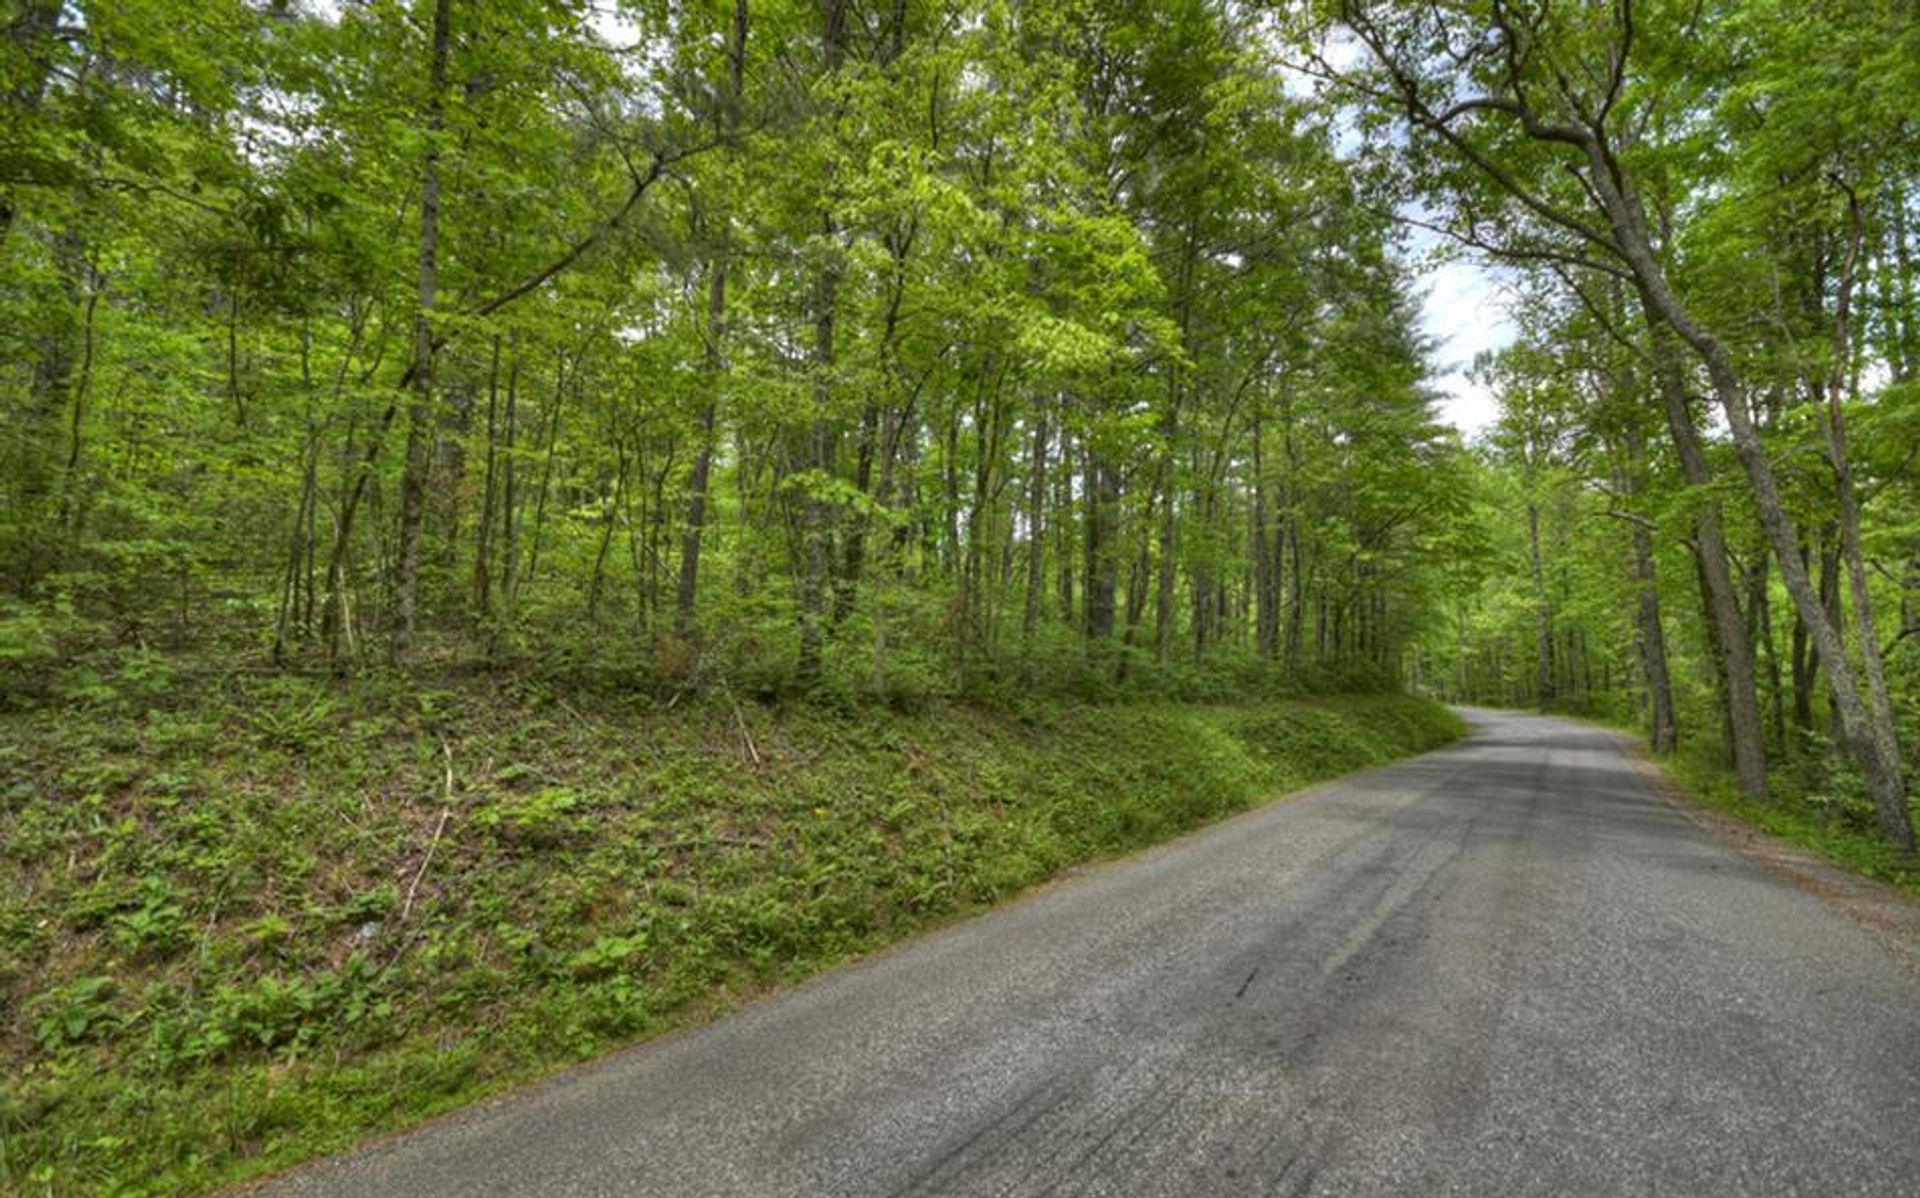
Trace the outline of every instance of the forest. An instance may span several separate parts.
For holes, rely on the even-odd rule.
[[[773,962],[813,970],[896,933],[836,871],[888,870],[901,926],[1015,891],[1077,858],[1147,841],[1290,785],[1429,746],[1453,733],[1430,700],[1559,711],[1638,730],[1694,789],[1871,871],[1911,881],[1920,675],[1920,21],[1876,0],[1299,0],[7,0],[0,79],[0,880],[0,1057],[15,1074],[0,1111],[0,1191],[173,1192],[312,1151],[645,1031]],[[1516,337],[1472,366],[1492,422],[1465,432],[1444,420],[1422,271],[1469,262],[1498,280]],[[511,1070],[465,1065],[398,1106],[370,1097],[467,1023],[525,1051]],[[1096,764],[1018,834],[997,824],[1024,778],[1052,796],[1046,744]],[[578,1034],[535,1049],[508,993],[545,987]],[[809,812],[830,824],[848,777],[864,840],[782,839]],[[664,883],[619,881],[627,853],[677,820]],[[632,760],[680,807],[621,806]],[[632,922],[666,902],[693,913],[676,925]],[[580,942],[511,941],[539,923]],[[216,1113],[179,1124],[181,1094]]]
[[[87,637],[161,645],[216,643],[291,667],[538,657],[666,685],[724,677],[745,689],[880,695],[952,692],[976,680],[1066,672],[1092,685],[1216,668],[1386,681],[1418,627],[1467,464],[1427,408],[1411,305],[1389,255],[1390,213],[1360,201],[1325,120],[1240,40],[1243,13],[979,6],[689,6],[627,14],[611,46],[585,7],[348,5],[332,20],[283,7],[119,5],[75,15],[47,2],[20,15],[7,224],[9,309],[6,579],[21,652]]]

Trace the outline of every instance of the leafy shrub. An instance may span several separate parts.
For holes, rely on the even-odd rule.
[[[632,968],[642,960],[650,943],[650,938],[646,931],[640,930],[626,935],[601,937],[588,947],[572,954],[566,959],[567,973],[575,979],[584,980],[601,977]]]
[[[12,595],[0,596],[0,705],[16,700],[26,705],[58,693],[63,664],[86,651],[102,632],[101,625],[78,615],[70,593],[56,587],[53,599],[36,602],[24,601]]]
[[[163,884],[148,887],[148,896],[139,907],[114,915],[110,921],[110,933],[115,942],[136,955],[149,955],[162,953],[177,946],[183,940],[187,925],[186,915],[180,905],[172,900],[170,890]]]
[[[502,797],[475,815],[475,823],[493,833],[503,841],[535,847],[553,847],[564,843],[580,830],[582,824],[572,815],[581,804],[581,797],[572,787],[548,786],[529,794]]]
[[[34,1038],[47,1052],[53,1053],[103,1037],[121,1026],[123,1019],[115,1004],[120,989],[113,978],[102,976],[83,976],[47,991],[27,1004]]]
[[[338,700],[326,687],[295,676],[281,675],[268,680],[249,696],[249,705],[243,718],[250,731],[267,745],[296,753],[305,753],[316,747],[330,733],[338,715]]]
[[[303,977],[262,976],[249,985],[224,985],[213,991],[199,1050],[209,1058],[243,1049],[303,1048],[328,1031],[347,1031],[390,1016],[393,1010],[378,968],[363,954],[353,954],[340,969]]]

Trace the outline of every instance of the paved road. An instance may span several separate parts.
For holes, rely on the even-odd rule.
[[[652,1044],[529,1093],[280,1180],[271,1195],[435,1196],[964,1196],[1505,1195],[1920,1195],[1920,984],[1910,960],[1808,889],[1730,850],[1655,794],[1604,734],[1544,718],[1473,712],[1474,737],[1455,747],[1260,810],[828,977],[703,1030]]]

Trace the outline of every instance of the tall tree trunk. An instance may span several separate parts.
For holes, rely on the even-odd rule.
[[[731,216],[723,210],[716,218],[715,241],[708,269],[707,323],[703,373],[707,389],[698,418],[697,441],[689,481],[686,516],[676,590],[675,631],[683,637],[694,633],[700,567],[707,516],[707,497],[714,451],[718,392],[724,373],[724,348],[727,276],[731,237]],[[720,114],[721,136],[730,136],[737,125],[743,92],[745,46],[748,30],[748,1],[735,0],[730,36],[728,93]]]
[[[501,512],[503,538],[500,592],[507,622],[511,622],[516,606],[519,584],[521,519],[519,515],[517,398],[520,367],[517,339],[510,337],[508,375],[504,419]],[[491,648],[498,631],[488,639]]]
[[[1886,195],[1889,217],[1884,227],[1884,234],[1891,247],[1892,267],[1883,271],[1889,296],[1884,306],[1889,313],[1888,357],[1894,382],[1906,382],[1920,372],[1920,297],[1916,297],[1916,271],[1908,229],[1908,194],[1905,188],[1896,184],[1887,188]]]
[[[1660,609],[1652,535],[1645,523],[1632,523],[1633,579],[1637,596],[1635,614],[1636,640],[1649,693],[1650,739],[1654,753],[1668,755],[1677,747],[1677,725],[1665,638]],[[1631,498],[1644,492],[1644,445],[1638,431],[1630,429],[1623,437],[1626,459],[1616,478],[1616,485]]]
[[[992,435],[997,423],[997,395],[989,398],[984,380],[976,396],[973,411],[974,446],[972,487],[966,522],[965,545],[959,589],[960,628],[959,637],[963,661],[974,649],[985,626],[983,610],[987,584],[983,554],[988,512],[988,483],[995,450]]]
[[[1218,608],[1225,596],[1224,587],[1218,584],[1210,567],[1198,564],[1192,573],[1193,597],[1193,638],[1196,664],[1203,661],[1210,641],[1217,635]],[[1209,484],[1201,483],[1208,488],[1201,507],[1199,528],[1206,530],[1211,529],[1217,516],[1217,495]]]
[[[313,374],[311,321],[303,321],[300,339],[300,383],[306,402],[300,497],[293,523],[271,658],[275,665],[284,664],[286,648],[297,623],[303,637],[311,636],[314,601],[313,563],[321,445],[321,427],[316,411]],[[359,327],[355,320],[352,345],[358,345]],[[338,379],[344,375],[348,355],[343,355]],[[312,228],[309,214],[308,231]]]
[[[1813,656],[1806,626],[1796,613],[1790,634],[1789,659],[1793,695],[1792,700],[1792,727],[1803,733],[1810,733],[1814,728],[1812,706],[1817,674],[1817,659]],[[1807,550],[1803,547],[1801,551],[1803,565],[1807,560]]]
[[[1536,630],[1536,675],[1535,698],[1541,712],[1550,711],[1555,698],[1553,656],[1553,614],[1545,583],[1540,538],[1538,505],[1530,500],[1526,507],[1528,527],[1530,566],[1534,590]]]
[[[1850,463],[1843,404],[1850,386],[1852,353],[1850,334],[1851,304],[1864,237],[1858,198],[1850,188],[1846,191],[1850,219],[1849,242],[1836,301],[1832,353],[1822,430],[1835,483],[1840,540],[1856,631],[1857,650],[1866,684],[1864,728],[1851,735],[1864,735],[1869,743],[1861,748],[1875,761],[1871,778],[1883,830],[1890,839],[1910,850],[1914,847],[1914,835],[1906,795],[1902,758],[1860,534],[1860,511]]]
[[[68,450],[61,478],[59,523],[63,554],[70,556],[80,545],[87,506],[83,475],[87,407],[96,355],[97,313],[103,282],[97,271],[88,267],[89,282],[81,333],[81,351],[77,374],[71,386]]]
[[[1115,557],[1119,492],[1117,471],[1090,449],[1088,456],[1090,474],[1087,519],[1085,581],[1086,632],[1091,647],[1098,648],[1110,640],[1114,627],[1117,581]]]
[[[1036,631],[1045,581],[1045,539],[1049,531],[1045,516],[1047,469],[1049,442],[1049,415],[1045,399],[1037,401],[1030,455],[1027,516],[1028,547],[1026,591],[1022,625],[1023,638],[1030,641]]]
[[[1251,428],[1252,468],[1251,524],[1250,535],[1253,564],[1252,586],[1254,593],[1256,651],[1261,658],[1270,661],[1277,657],[1279,649],[1279,553],[1270,529],[1267,486],[1263,458],[1263,427],[1260,412],[1256,406]]]
[[[603,586],[606,561],[610,551],[614,531],[624,507],[629,471],[629,456],[625,436],[616,436],[614,440],[617,462],[613,496],[607,506],[602,523],[602,533],[591,574],[585,615],[589,626],[597,623],[600,598]]]
[[[1702,361],[1752,490],[1762,528],[1780,566],[1785,586],[1805,624],[1832,685],[1843,735],[1867,781],[1884,836],[1898,848],[1910,852],[1915,844],[1903,764],[1880,668],[1878,642],[1861,646],[1870,659],[1864,695],[1839,629],[1823,610],[1799,555],[1799,534],[1752,420],[1740,374],[1727,347],[1698,322],[1673,291],[1653,250],[1643,208],[1627,187],[1628,176],[1604,144],[1595,139],[1586,144],[1595,169],[1588,176],[1607,212],[1618,247],[1633,273],[1648,311],[1675,330]],[[1847,465],[1843,429],[1829,421],[1829,452],[1838,479],[1845,476]],[[1855,517],[1852,533],[1857,535],[1857,513],[1849,513],[1851,490],[1843,503],[1842,520]],[[1858,597],[1871,607],[1861,575]],[[1861,625],[1871,627],[1870,614]]]
[[[1165,429],[1169,444],[1164,451],[1155,478],[1155,485],[1160,511],[1157,537],[1154,635],[1156,660],[1164,660],[1171,639],[1174,621],[1177,509],[1174,500],[1173,451],[1171,445],[1178,419],[1176,398],[1167,418]]]
[[[891,455],[893,446],[883,442],[883,423],[893,425],[891,401],[898,372],[898,343],[901,309],[905,297],[907,257],[917,236],[918,223],[916,217],[890,232],[887,239],[891,269],[887,303],[883,316],[879,350],[883,383],[877,395],[871,394],[863,405],[855,464],[854,485],[862,497],[873,497],[873,470],[876,456]],[[833,620],[836,625],[852,611],[865,569],[870,520],[867,510],[860,506],[847,515],[841,577],[835,589]],[[890,475],[889,463],[882,465],[882,475]]]
[[[940,569],[950,579],[958,579],[961,570],[960,551],[961,540],[960,525],[960,416],[957,403],[949,414],[944,429],[944,447],[941,464],[944,527],[937,557]]]
[[[1737,787],[1748,798],[1764,799],[1769,791],[1763,727],[1757,698],[1754,659],[1730,570],[1719,502],[1709,499],[1698,506],[1696,518],[1696,554],[1709,617],[1709,643],[1714,656]],[[1683,480],[1689,488],[1706,488],[1712,481],[1686,394],[1684,370],[1671,332],[1656,316],[1649,314],[1656,382],[1670,434],[1680,462]]]
[[[1155,498],[1149,494],[1146,509],[1138,523],[1138,543],[1128,567],[1124,608],[1125,631],[1122,643],[1131,648],[1139,643],[1139,632],[1145,614],[1150,583],[1153,578],[1154,546],[1157,524],[1155,517]],[[1123,658],[1120,668],[1123,672],[1127,664]]]
[[[492,614],[492,536],[497,503],[499,400],[499,371],[502,348],[502,338],[496,333],[493,338],[487,388],[486,441],[481,506],[477,521],[475,552],[471,584],[474,610],[482,624],[490,622]]]
[[[440,200],[440,162],[449,56],[451,0],[434,0],[430,48],[426,127],[426,146],[421,175],[422,194],[417,281],[418,310],[414,322],[406,451],[401,488],[399,564],[396,591],[397,622],[390,645],[392,659],[403,662],[410,654],[416,625],[421,548],[434,427],[432,409],[433,313],[437,300]]]
[[[516,583],[529,583],[536,579],[543,541],[545,517],[557,458],[558,432],[564,409],[568,372],[563,366],[556,366],[556,383],[551,412],[546,421],[545,447],[539,482],[535,492],[533,522],[529,535],[529,547],[526,568]],[[580,361],[576,358],[572,371],[572,384],[577,394],[579,390]],[[517,589],[512,598],[517,600]]]
[[[1747,611],[1750,642],[1757,646],[1767,700],[1767,712],[1771,741],[1775,751],[1783,750],[1786,741],[1783,684],[1779,657],[1775,641],[1770,598],[1770,572],[1768,555],[1757,554],[1747,570]]]
[[[1063,399],[1060,458],[1062,466],[1055,483],[1053,510],[1055,514],[1054,525],[1058,533],[1056,550],[1059,614],[1060,621],[1071,627],[1076,623],[1076,604],[1074,578],[1074,485],[1076,462],[1081,466],[1078,475],[1084,488],[1090,488],[1084,443],[1076,447],[1067,424],[1066,404]]]
[[[833,392],[831,375],[836,359],[836,313],[841,271],[836,258],[839,229],[832,201],[835,185],[829,167],[826,202],[822,206],[820,230],[828,258],[820,267],[814,290],[813,396],[813,419],[807,442],[807,468],[822,475],[832,471],[835,456],[831,411]],[[799,646],[796,671],[797,683],[806,690],[819,683],[832,565],[830,537],[831,508],[822,494],[807,494],[802,503],[802,575],[799,593]],[[829,80],[838,75],[846,54],[847,17],[845,0],[823,0],[822,44],[825,70]]]

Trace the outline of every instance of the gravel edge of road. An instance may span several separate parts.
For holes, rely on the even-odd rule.
[[[1644,741],[1619,729],[1594,725],[1606,732],[1649,785],[1650,790],[1711,836],[1743,857],[1782,877],[1863,927],[1911,972],[1920,976],[1920,900],[1894,887],[1846,869],[1794,843],[1709,806],[1694,797],[1653,758]]]

